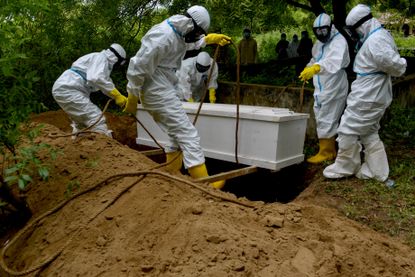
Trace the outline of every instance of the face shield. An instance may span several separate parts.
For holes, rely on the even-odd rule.
[[[210,66],[210,64],[206,66],[202,65],[198,63],[196,63],[196,68],[198,72],[203,73],[209,70]]]
[[[202,35],[206,35],[206,32],[202,28],[198,26],[194,20],[192,18],[194,28],[193,29],[193,30],[188,33],[184,36],[186,44],[187,43],[192,43],[198,41],[201,37]],[[191,18],[190,15],[187,14],[185,15]]]
[[[346,25],[343,29],[345,32],[353,42],[357,43],[363,36],[365,34],[359,34],[357,31],[358,27],[359,27],[364,23],[369,20],[373,17],[371,13],[369,13],[369,14],[363,17],[354,24],[352,25]]]
[[[114,65],[114,68],[117,68],[124,65],[126,61],[126,58],[122,57],[113,47],[109,47],[109,50],[117,57],[117,61]]]
[[[199,73],[203,73],[210,69],[211,63],[211,59],[210,55],[206,52],[200,52],[197,56],[195,63],[196,68]]]
[[[331,31],[331,24],[330,26],[326,26],[316,27],[313,28],[313,31],[317,39],[323,43],[325,43],[330,39]]]

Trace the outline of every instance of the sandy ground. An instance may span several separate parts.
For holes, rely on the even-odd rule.
[[[313,201],[309,201],[311,193],[307,190],[308,197],[300,197],[288,204],[255,202],[237,198],[231,194],[215,190],[206,185],[194,185],[156,174],[148,174],[141,181],[139,176],[116,178],[74,199],[38,224],[18,240],[7,252],[5,261],[9,267],[17,271],[25,270],[40,263],[59,250],[64,249],[57,258],[37,272],[37,276],[271,276],[415,276],[415,251],[398,241],[341,216],[335,209],[319,206]],[[111,176],[125,172],[135,173],[155,167],[156,163],[127,146],[135,136],[135,125],[129,117],[124,120],[113,120],[108,116],[109,125],[121,142],[99,135],[93,135],[74,140],[69,137],[51,138],[49,134],[62,134],[69,130],[69,122],[61,112],[51,112],[36,117],[34,121],[46,123],[38,140],[50,144],[62,152],[54,162],[42,157],[45,162],[50,162],[50,179],[46,183],[38,180],[29,188],[27,200],[34,214],[32,221],[64,200],[68,184],[78,184],[72,194],[92,187]],[[191,180],[187,177],[170,171],[170,174],[185,180]],[[157,172],[168,172],[157,168]],[[0,276],[8,276],[3,271]]]

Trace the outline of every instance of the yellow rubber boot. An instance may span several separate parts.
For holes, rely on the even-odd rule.
[[[319,139],[319,152],[314,156],[307,159],[307,162],[314,164],[322,163],[322,162],[335,159],[336,155],[335,141],[334,137],[329,139]]]
[[[180,151],[176,151],[174,152],[166,153],[166,162],[174,161],[165,167],[167,168],[167,169],[176,171],[180,171],[181,167],[182,167],[183,157],[183,153]]]
[[[209,176],[205,164],[201,164],[190,168],[188,170],[192,178],[197,179],[203,178]],[[211,186],[217,189],[221,189],[223,188],[225,184],[225,180],[221,180],[209,184],[211,185]]]

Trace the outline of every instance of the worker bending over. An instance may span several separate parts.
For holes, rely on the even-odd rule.
[[[373,18],[369,6],[359,4],[352,9],[346,18],[347,30],[353,40],[360,40],[360,47],[356,55],[353,69],[357,76],[353,82],[347,100],[347,106],[341,118],[337,139],[339,146],[339,150],[335,163],[325,168],[323,173],[326,178],[339,178],[354,175],[363,179],[373,178],[379,181],[386,181],[389,174],[389,169],[387,157],[384,146],[379,136],[380,121],[387,107],[392,103],[392,89],[391,76],[401,76],[405,72],[407,64],[405,59],[400,57],[393,38],[389,32],[383,28],[378,20]],[[361,143],[364,147],[364,161],[361,165]]]
[[[206,89],[209,89],[209,99],[210,103],[216,103],[216,95],[218,71],[218,67],[216,62],[214,62],[207,52],[201,52],[196,57],[192,57],[184,60],[180,68],[177,72],[178,82],[178,93],[180,100],[191,102],[200,102],[205,93]],[[209,84],[207,83],[210,74]]]
[[[322,13],[315,20],[313,24],[313,30],[318,40],[313,46],[312,51],[312,58],[306,67],[301,73],[299,78],[305,81],[313,77],[314,91],[314,106],[313,106],[316,122],[317,134],[319,141],[319,152],[314,156],[306,160],[310,163],[317,164],[329,160],[333,160],[336,156],[335,137],[341,116],[345,106],[348,89],[348,85],[347,74],[345,70],[349,64],[350,60],[347,41],[338,31],[332,23],[329,15]]]
[[[73,133],[77,132],[88,127],[92,126],[89,130],[105,134],[112,138],[111,131],[107,128],[106,120],[101,111],[90,99],[91,92],[100,91],[111,98],[115,99],[117,105],[123,108],[126,103],[127,98],[120,93],[116,88],[110,76],[113,69],[125,63],[126,57],[126,53],[121,45],[114,43],[107,49],[100,52],[91,53],[81,57],[72,64],[71,68],[65,71],[55,82],[52,89],[52,94],[55,100],[58,104],[68,115],[72,121]],[[97,122],[93,127],[92,125]]]
[[[152,27],[144,36],[141,41],[141,46],[135,56],[131,58],[127,73],[128,85],[127,83],[128,99],[124,110],[136,115],[138,96],[143,106],[152,116],[155,121],[168,136],[170,140],[165,147],[166,160],[170,161],[178,155],[181,157],[172,164],[173,169],[180,170],[182,162],[182,154],[185,167],[193,178],[208,177],[204,154],[200,144],[200,138],[196,128],[190,121],[177,94],[177,80],[176,72],[180,67],[186,51],[203,47],[207,44],[218,44],[222,46],[230,43],[230,37],[222,34],[207,34],[210,23],[210,17],[208,12],[204,7],[195,5],[189,8],[184,15],[175,15]],[[211,184],[217,188],[223,187],[225,181],[219,181]]]

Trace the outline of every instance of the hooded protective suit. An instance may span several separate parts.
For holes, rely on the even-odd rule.
[[[378,20],[371,18],[355,29],[361,38],[362,45],[356,56],[353,69],[356,74],[356,79],[352,84],[351,91],[347,98],[347,106],[341,120],[338,130],[339,151],[335,163],[327,167],[323,172],[324,176],[328,178],[339,178],[355,174],[359,178],[374,178],[380,181],[387,180],[389,173],[388,162],[384,146],[378,135],[379,123],[386,109],[392,101],[392,89],[391,76],[401,76],[406,70],[406,60],[400,57],[393,39],[389,32],[382,27]],[[370,7],[360,4],[351,10],[346,19],[346,25],[353,25],[362,18],[370,14]],[[359,137],[365,149],[365,161],[361,166],[360,155],[361,145],[357,142]]]
[[[151,28],[142,39],[140,49],[130,61],[127,73],[128,84],[127,85],[127,91],[140,97],[142,105],[151,113],[155,121],[160,127],[169,137],[169,142],[165,147],[166,153],[174,152],[180,149],[183,151],[183,161],[186,168],[188,168],[202,164],[205,162],[203,151],[200,145],[200,139],[197,130],[190,121],[182,106],[181,102],[177,95],[177,84],[178,80],[175,72],[180,68],[182,60],[187,50],[198,49],[206,45],[205,41],[203,37],[195,43],[186,43],[184,37],[189,31],[193,30],[193,24],[192,19],[182,15],[174,15]]]
[[[74,133],[80,130],[88,127],[95,123],[103,113],[90,99],[91,92],[100,91],[112,98],[114,97],[109,93],[115,89],[115,85],[110,77],[113,67],[117,63],[118,58],[109,48],[100,52],[91,53],[81,57],[72,64],[71,68],[65,71],[55,82],[52,89],[52,95],[61,108],[66,112],[73,122],[72,125]],[[96,132],[103,133],[111,137],[111,131],[108,129],[104,115],[90,130]],[[118,53],[125,58],[125,51],[120,45],[116,44],[117,48],[121,53]]]
[[[312,58],[307,66],[318,64],[321,71],[313,76],[314,92],[314,110],[316,121],[318,138],[331,138],[336,135],[339,122],[344,109],[348,90],[348,84],[347,75],[345,69],[350,62],[348,49],[348,45],[346,40],[331,23],[330,15],[325,14],[320,14],[314,22],[313,27],[317,28],[323,26],[332,26],[330,36],[327,42],[324,43],[318,40],[313,46],[312,51]]]
[[[181,100],[186,100],[187,101],[192,97],[194,101],[199,102],[204,94],[204,89],[210,89],[212,88],[216,90],[218,86],[217,82],[218,72],[218,67],[215,61],[208,86],[203,83],[208,79],[211,69],[212,69],[213,59],[209,57],[211,66],[208,71],[203,72],[199,72],[196,67],[196,63],[198,56],[184,59],[180,68],[177,72],[178,82],[178,95]]]

